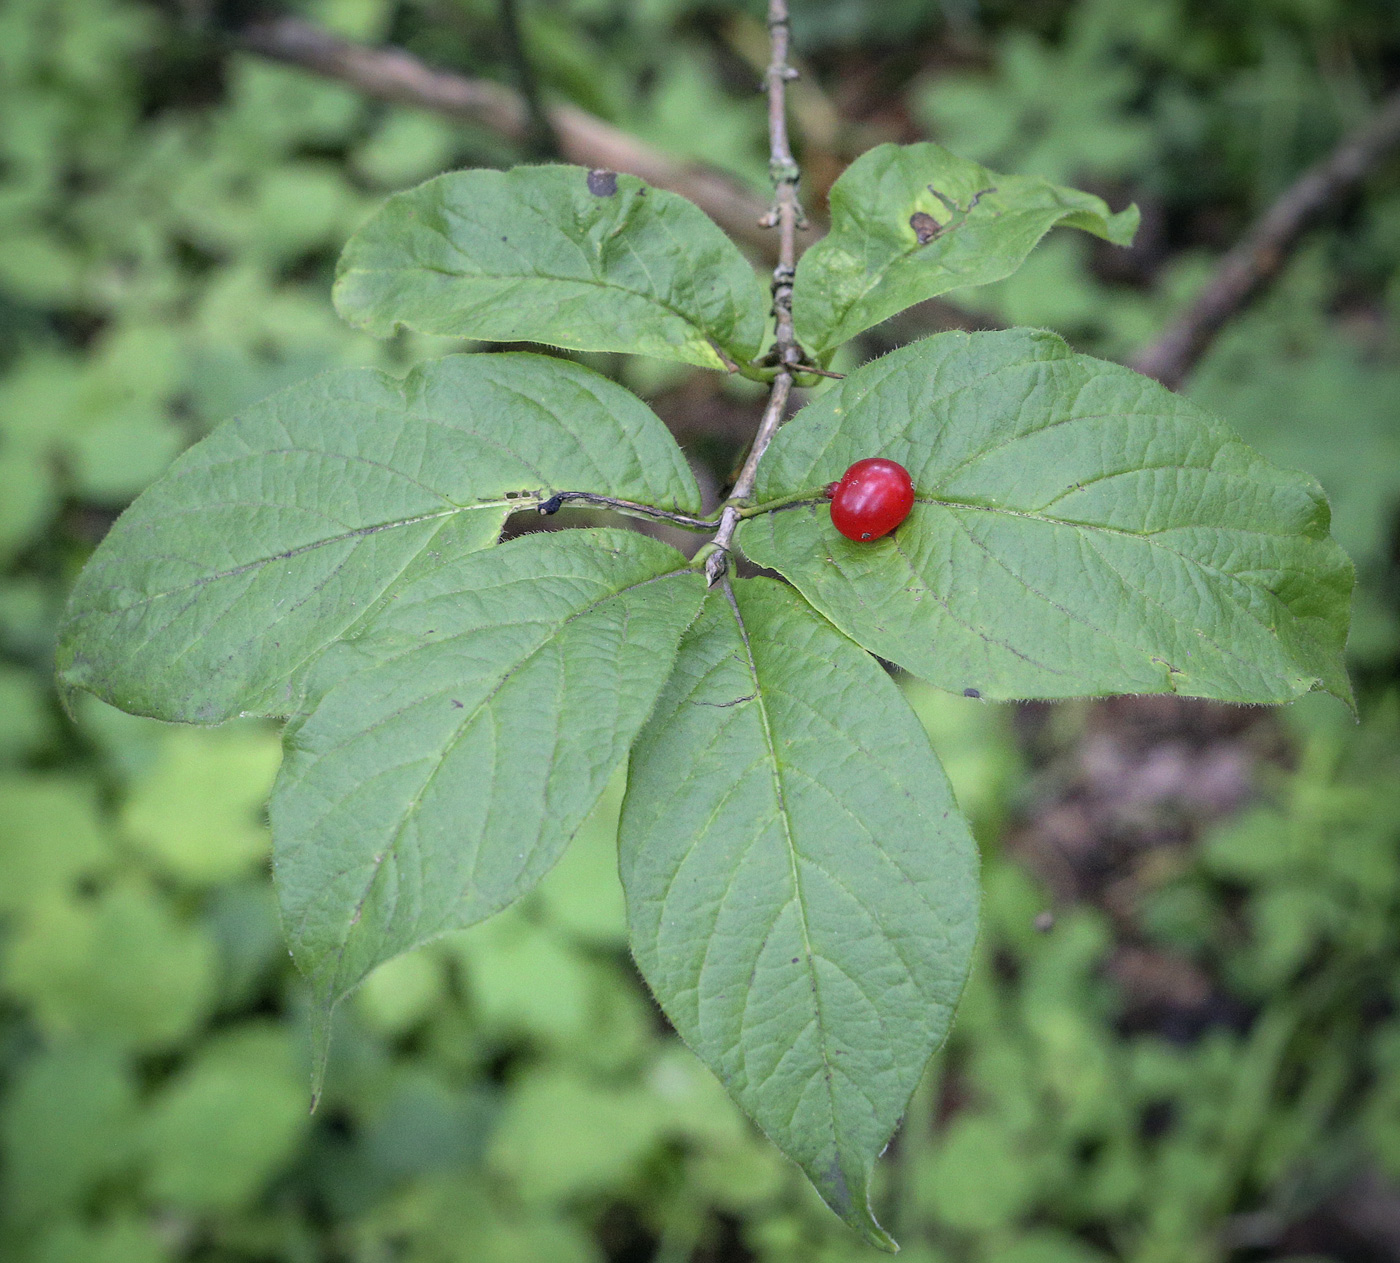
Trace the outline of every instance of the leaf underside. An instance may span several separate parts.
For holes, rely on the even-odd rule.
[[[400,324],[426,333],[498,341],[530,341],[587,351],[631,352],[722,370],[757,356],[764,335],[768,298],[753,269],[723,232],[695,205],[676,194],[651,188],[635,177],[562,166],[533,166],[506,171],[475,170],[448,173],[394,197],[349,241],[340,261],[334,297],[341,316],[379,336],[390,336]]]
[[[794,287],[794,320],[798,340],[810,354],[825,360],[837,346],[907,307],[953,290],[992,283],[1014,273],[1040,239],[1056,224],[1077,228],[1120,245],[1130,244],[1139,220],[1135,206],[1114,215],[1100,198],[1038,178],[1001,175],[928,142],[903,146],[887,143],[868,151],[847,168],[830,190],[831,232],[806,252],[799,264]]]
[[[1270,465],[1193,404],[1128,369],[1075,354],[1053,334],[1016,329],[999,333],[938,335],[868,364],[803,411],[777,435],[759,471],[757,500],[811,488],[811,503],[758,516],[743,525],[738,539],[748,557],[785,575],[827,617],[866,648],[947,689],[998,699],[1171,692],[1237,702],[1282,702],[1318,687],[1350,701],[1343,659],[1353,568],[1328,533],[1329,506],[1314,479]],[[906,465],[918,499],[910,518],[891,535],[873,543],[852,543],[836,533],[819,490],[856,459],[876,453]]]
[[[596,373],[565,361],[534,354],[455,356],[422,365],[402,380],[369,368],[331,372],[278,393],[231,420],[186,453],[124,513],[93,556],[74,588],[59,639],[58,666],[67,687],[87,689],[130,712],[208,724],[243,713],[286,715],[299,710],[306,666],[419,562],[494,544],[508,512],[540,503],[557,489],[583,490],[696,513],[700,494],[684,458],[660,420],[636,397]]]
[[[299,966],[313,981],[319,1018],[379,963],[449,930],[477,922],[523,895],[552,866],[619,766],[669,674],[679,640],[703,600],[704,580],[670,547],[623,529],[529,534],[488,551],[443,559],[398,589],[352,639],[334,645],[316,669],[317,707],[286,730],[284,759],[271,800],[276,882],[286,930]]]
[[[678,664],[633,752],[620,832],[621,866],[637,963],[678,1031],[775,1143],[801,1165],[831,1207],[874,1245],[893,1247],[868,1206],[870,1171],[891,1136],[929,1058],[947,1033],[975,940],[978,898],[975,847],[923,730],[880,665],[811,610],[791,589],[765,578],[714,590],[681,646]]]

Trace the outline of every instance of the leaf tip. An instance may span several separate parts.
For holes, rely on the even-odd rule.
[[[332,1021],[338,998],[332,981],[322,981],[315,984],[309,1015],[309,1031],[311,1062],[310,1113],[315,1112],[323,1095],[332,1030]]]
[[[861,1234],[865,1242],[881,1252],[892,1255],[899,1253],[900,1247],[893,1237],[888,1234],[871,1215],[862,1229]]]
[[[1343,669],[1338,680],[1334,682],[1319,680],[1314,683],[1313,688],[1321,690],[1334,697],[1346,706],[1354,721],[1359,722],[1359,712],[1353,688],[1349,676]]]
[[[1124,247],[1131,246],[1140,225],[1141,213],[1135,202],[1122,211],[1110,215],[1106,220],[1106,239],[1112,244]]]

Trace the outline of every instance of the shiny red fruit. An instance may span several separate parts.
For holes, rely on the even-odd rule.
[[[881,538],[901,524],[911,512],[915,497],[912,480],[907,470],[896,462],[881,458],[866,458],[851,465],[837,484],[831,499],[831,518],[838,531],[852,541],[865,542]]]

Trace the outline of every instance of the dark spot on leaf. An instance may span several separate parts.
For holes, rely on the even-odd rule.
[[[723,702],[698,701],[693,704],[718,708],[729,708],[753,700],[757,697],[757,693],[751,693],[751,694],[736,698],[732,700]]]
[[[615,172],[601,169],[592,169],[587,176],[587,185],[589,192],[596,196],[603,197],[611,197],[617,193],[617,176]]]
[[[508,237],[504,235],[500,238],[503,243],[508,243]]]
[[[563,497],[560,495],[555,495],[542,503],[538,507],[538,512],[542,515],[552,515],[558,512],[563,502]]]
[[[452,707],[459,709],[464,708],[464,704],[456,699],[452,699],[451,703]]]
[[[940,231],[940,227],[937,221],[932,216],[925,212],[919,211],[910,216],[909,225],[914,231],[919,244],[924,245],[933,239]]]
[[[799,963],[800,958],[795,957],[791,959],[791,963],[795,964]]]
[[[979,689],[969,687],[964,689],[963,693],[964,697],[976,699],[982,697]]]

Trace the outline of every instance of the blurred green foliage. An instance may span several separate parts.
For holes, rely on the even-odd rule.
[[[86,701],[68,718],[50,689],[51,628],[66,585],[114,513],[185,445],[242,404],[321,368],[348,363],[407,364],[447,345],[405,338],[378,345],[334,321],[329,272],[342,240],[385,193],[457,164],[507,164],[518,156],[493,136],[365,100],[300,72],[220,51],[206,32],[140,0],[10,0],[0,11],[0,1257],[20,1263],[331,1263],[599,1263],[603,1260],[829,1262],[868,1257],[665,1027],[627,962],[614,845],[616,785],[548,881],[516,910],[383,967],[345,1007],[323,1107],[308,1117],[304,994],[288,960],[269,887],[262,803],[277,762],[270,728],[170,729]],[[1046,785],[1028,770],[1007,712],[907,685],[985,845],[986,930],[962,1015],[885,1166],[884,1208],[914,1263],[1182,1263],[1288,1254],[1286,1231],[1366,1171],[1400,1184],[1400,747],[1397,514],[1400,503],[1400,183],[1392,164],[1294,259],[1270,297],[1230,326],[1189,387],[1272,458],[1319,474],[1362,578],[1352,659],[1364,686],[1359,727],[1320,706],[1293,708],[1285,756],[1245,810],[1208,830],[1199,846],[1155,850],[1136,878],[1130,917],[1094,902],[1062,907],[1049,934],[1033,928],[1050,901],[1004,841]],[[977,314],[1058,328],[1084,349],[1121,357],[1146,342],[1201,282],[1211,256],[1368,107],[1400,56],[1400,11],[1384,0],[966,0],[793,0],[794,26],[811,72],[794,102],[811,172],[832,171],[874,140],[927,135],[1003,168],[1075,181],[1148,211],[1141,246],[1118,260],[1076,235],[1051,240],[1016,277],[974,295]],[[525,6],[526,35],[546,87],[676,153],[764,181],[763,110],[752,94],[762,5],[679,0],[538,0]],[[491,0],[307,0],[305,12],[352,38],[395,41],[458,70],[510,78]],[[1209,991],[1189,1023],[1142,1018],[1113,965],[1129,950],[1177,963]],[[644,364],[622,368],[645,391],[685,390],[675,372]],[[722,482],[731,449],[696,444]]]

